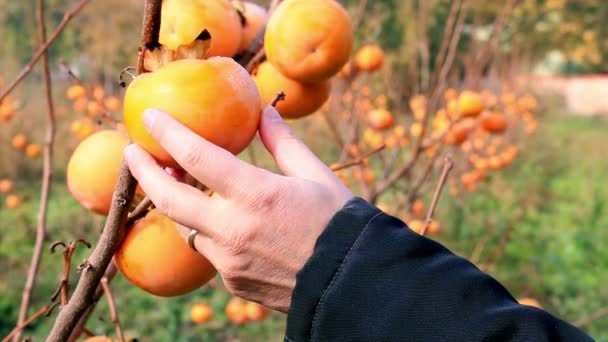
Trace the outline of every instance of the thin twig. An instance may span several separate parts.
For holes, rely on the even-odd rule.
[[[64,248],[63,257],[64,260],[62,274],[62,278],[55,293],[51,296],[51,301],[56,301],[57,296],[61,294],[60,302],[63,307],[67,304],[69,295],[69,277],[71,266],[72,258],[75,251],[78,243],[80,243],[90,249],[91,245],[86,241],[82,239],[79,239],[66,245],[64,242],[58,241],[53,243],[50,248],[51,253],[55,252],[56,248],[60,246]]]
[[[70,300],[60,313],[48,337],[46,342],[61,342],[66,341],[85,312],[93,304],[94,294],[104,273],[109,265],[125,234],[125,226],[130,203],[133,198],[137,182],[132,175],[127,164],[123,161],[120,170],[118,182],[114,193],[111,208],[103,230],[97,245],[92,254],[83,265],[81,278]],[[158,41],[160,25],[160,19],[162,0],[146,0],[144,7],[144,14],[142,38],[142,42],[138,56],[137,70],[138,74],[145,72],[144,63],[144,56],[147,49],[158,46]]]
[[[136,221],[146,215],[146,214],[150,208],[153,204],[150,198],[146,196],[142,200],[133,210],[130,214],[127,220],[126,226],[128,227],[130,226]]]
[[[120,342],[124,342],[125,340],[122,327],[120,321],[118,313],[116,309],[114,298],[107,278],[103,277],[101,280],[101,285],[106,296],[107,301],[110,312],[112,322],[115,326],[117,336]]]
[[[76,6],[65,14],[63,19],[49,38],[33,55],[29,63],[25,66],[14,80],[5,87],[0,94],[0,101],[1,103],[32,70],[35,65],[42,57],[64,29],[67,25],[75,16],[90,0],[81,0]]]
[[[88,87],[73,71],[66,62],[62,60],[60,63],[64,68],[68,74],[69,77],[77,84],[85,89],[87,94],[92,94],[91,87]],[[107,108],[104,102],[99,99],[93,97],[93,100],[100,106],[102,113],[98,115],[106,119],[112,123],[116,124],[121,122],[121,121],[113,117],[110,112]]]
[[[13,329],[1,342],[7,342],[11,340],[17,334],[18,334],[30,324],[40,317],[44,315],[48,316],[51,314],[55,307],[57,307],[58,303],[52,303],[45,306],[39,310],[30,317],[25,320],[20,324]]]
[[[455,164],[450,156],[446,156],[444,160],[444,166],[438,183],[433,196],[430,207],[427,213],[424,226],[420,233],[421,235],[425,235],[431,223],[434,212],[443,189],[445,185],[450,172]]]
[[[331,166],[331,170],[335,172],[338,171],[348,168],[353,166],[360,165],[366,160],[373,155],[385,149],[386,145],[382,143],[382,145],[348,162],[337,164]]]
[[[471,262],[475,265],[479,263],[481,255],[489,238],[488,235],[483,235],[477,242],[474,247],[470,258],[469,258]]]
[[[42,54],[42,65],[44,78],[46,103],[47,105],[47,122],[43,155],[43,169],[41,189],[41,194],[37,219],[35,244],[30,265],[22,295],[22,299],[18,319],[18,324],[23,323],[27,316],[31,299],[32,292],[35,285],[46,234],[48,203],[51,189],[52,179],[52,168],[53,146],[55,134],[55,116],[54,105],[52,95],[52,82],[49,67],[48,55],[46,49]],[[38,0],[36,13],[38,25],[38,33],[41,44],[46,41],[46,25],[44,17],[44,0]],[[17,332],[13,340],[16,342],[21,339],[21,333]]]
[[[588,316],[573,322],[573,325],[577,327],[581,327],[585,325],[587,325],[598,319],[608,315],[608,307],[604,307],[591,314]]]

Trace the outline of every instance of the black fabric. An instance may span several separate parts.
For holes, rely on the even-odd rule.
[[[298,274],[287,322],[285,341],[543,341],[593,341],[590,337],[571,325],[539,309],[518,304],[505,288],[495,280],[464,259],[456,256],[441,245],[410,230],[402,221],[383,213],[360,198],[353,198],[334,216],[326,229],[318,239],[312,256]]]

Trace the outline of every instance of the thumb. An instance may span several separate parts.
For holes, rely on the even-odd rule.
[[[294,176],[319,181],[327,180],[329,175],[333,176],[331,170],[301,141],[287,124],[283,120],[274,107],[268,106],[263,110],[259,133],[262,141],[266,148],[273,157],[280,170],[287,176]]]

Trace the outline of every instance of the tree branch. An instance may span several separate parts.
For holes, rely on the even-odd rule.
[[[42,57],[64,29],[73,18],[90,0],[81,0],[73,9],[66,13],[63,19],[52,34],[50,36],[48,40],[35,52],[30,61],[21,71],[18,75],[0,94],[0,101],[1,103],[32,70],[35,65]]]
[[[45,88],[45,94],[47,105],[47,124],[45,136],[40,204],[37,219],[35,244],[30,265],[22,295],[22,299],[18,319],[18,326],[25,322],[28,313],[33,289],[35,285],[40,263],[46,233],[48,202],[51,190],[52,176],[52,166],[53,146],[55,134],[55,118],[54,105],[52,95],[52,82],[50,74],[48,55],[45,49],[42,54],[42,64]],[[42,45],[46,40],[46,25],[44,17],[44,0],[37,0],[37,11],[38,34]],[[21,336],[21,331],[17,331],[13,339],[16,342],[20,341]]]
[[[95,292],[115,252],[118,248],[125,234],[125,226],[129,205],[133,198],[137,182],[131,174],[127,164],[123,161],[120,170],[119,180],[114,193],[111,208],[99,241],[94,251],[84,265],[81,277],[72,297],[60,313],[47,339],[48,342],[62,342],[67,340],[77,324],[86,311],[94,302]],[[145,72],[144,63],[145,50],[158,46],[162,0],[146,0],[144,7],[144,13],[142,41],[138,54],[138,74]]]
[[[454,165],[454,163],[450,155],[444,158],[444,165],[440,179],[433,196],[431,204],[426,216],[424,226],[420,233],[421,235],[425,235],[429,227],[432,220],[433,215],[438,202],[439,198],[444,187],[450,172]]]
[[[114,298],[111,289],[109,285],[109,280],[104,277],[101,280],[101,285],[106,296],[107,301],[110,312],[112,322],[115,326],[117,336],[120,342],[125,342],[124,334],[123,331],[116,308]]]

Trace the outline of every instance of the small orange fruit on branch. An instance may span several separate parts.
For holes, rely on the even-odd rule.
[[[328,99],[331,91],[331,84],[329,80],[316,83],[305,83],[290,79],[282,75],[273,65],[268,62],[262,62],[254,73],[253,78],[261,96],[263,104],[270,104],[279,92],[284,91],[286,95],[285,99],[277,103],[276,107],[281,116],[288,119],[294,119],[303,117],[311,114],[319,110]]]
[[[356,52],[355,59],[356,64],[359,69],[364,71],[371,72],[375,71],[381,68],[384,62],[384,52],[379,46],[375,45],[365,45]]]
[[[128,136],[116,130],[104,130],[91,135],[80,143],[71,155],[67,167],[67,185],[69,190],[82,206],[98,214],[107,215],[111,206],[112,196],[118,180],[119,170],[123,157],[123,151],[129,142]]]
[[[170,62],[155,71],[138,76],[129,86],[125,94],[124,105],[124,124],[133,142],[141,146],[150,153],[163,165],[177,167],[177,163],[173,159],[152,137],[144,125],[143,114],[146,109],[153,108],[165,111],[197,134],[209,141],[235,154],[239,153],[247,147],[256,134],[261,112],[261,102],[260,95],[253,80],[246,70],[232,59],[225,57],[212,57],[206,60],[196,59],[184,59]]]
[[[181,45],[187,45],[196,39],[202,31],[207,30],[214,39],[209,50],[209,56],[221,56],[232,57],[238,52],[241,45],[242,28],[240,18],[234,6],[227,0],[164,0],[162,6],[159,42],[175,52]]]
[[[193,305],[190,311],[190,316],[193,323],[199,324],[203,324],[211,320],[214,314],[213,309],[206,303],[199,303],[194,305]]]
[[[117,267],[126,278],[132,283],[143,290],[156,296],[169,297],[183,295],[203,286],[216,275],[216,270],[207,259],[189,247],[185,240],[180,235],[174,222],[154,208],[143,218],[137,221],[128,232],[114,257]]]
[[[477,93],[470,91],[465,91],[460,94],[458,101],[459,110],[461,115],[466,116],[476,116],[480,114],[484,110],[485,106],[481,97]]]
[[[349,59],[352,50],[353,40],[353,33],[352,24],[347,12],[336,0],[285,0],[278,6],[269,19],[265,35],[265,50],[269,61],[278,68],[281,73],[290,78],[304,82],[320,82],[330,78],[339,72]]]

